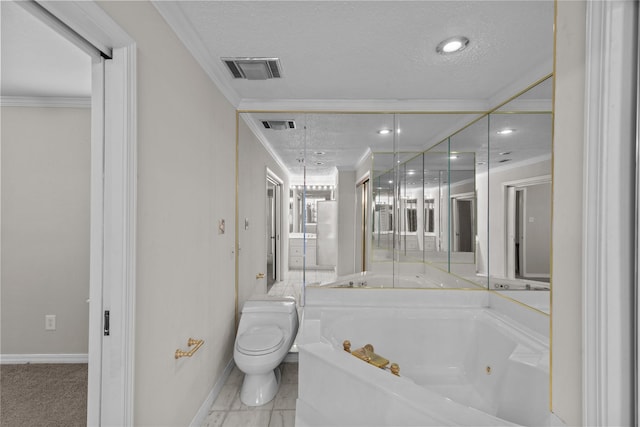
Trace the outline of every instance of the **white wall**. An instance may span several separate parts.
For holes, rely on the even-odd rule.
[[[281,251],[280,259],[281,272],[288,272],[288,244],[289,178],[248,127],[241,117],[239,123],[239,222],[239,243],[240,247],[239,258],[239,309],[252,294],[257,293],[261,294],[266,292],[266,279],[256,279],[257,273],[266,273],[266,258],[267,250],[265,240],[267,234],[266,221],[266,203],[267,167],[283,181],[281,202],[282,206]],[[249,227],[245,230],[244,223],[245,217],[249,223]]]
[[[524,226],[526,231],[524,243],[526,252],[525,257],[525,262],[523,275],[527,277],[549,277],[550,273],[550,264],[551,214],[551,182],[529,186],[525,188],[526,196],[526,202],[524,222]]]
[[[86,354],[88,350],[88,322],[89,308],[86,302],[89,295],[89,189],[90,167],[90,110],[86,108],[54,108],[2,107],[1,140],[2,161],[1,264],[1,349],[3,355],[64,354]],[[45,331],[45,317],[49,314],[56,315],[56,331]]]
[[[582,234],[584,117],[585,69],[585,43],[586,1],[558,1],[556,23],[556,73],[554,116],[554,148],[552,242],[553,246],[552,267],[552,411],[568,425],[582,425],[582,290]]]
[[[344,170],[338,170],[336,198],[338,204],[338,250],[336,271],[338,276],[343,275],[351,274],[356,272],[356,239],[362,239],[360,230],[356,230],[356,171]]]
[[[137,43],[138,212],[137,235],[136,333],[135,364],[135,426],[183,426],[189,424],[231,359],[235,332],[235,263],[233,250],[235,243],[235,111],[203,71],[151,4],[147,2],[104,2],[98,3]],[[204,344],[193,357],[175,360],[174,355],[177,348],[185,349],[189,337],[204,340]],[[219,235],[217,222],[223,218],[226,223],[226,232]]]

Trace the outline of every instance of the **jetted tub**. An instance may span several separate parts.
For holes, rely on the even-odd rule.
[[[435,268],[429,268],[428,273],[405,274],[393,276],[393,274],[382,272],[365,272],[348,275],[340,276],[333,282],[320,284],[312,284],[308,286],[317,286],[335,288],[389,288],[393,287],[400,288],[429,288],[433,289],[454,288],[472,288],[481,286],[470,281],[466,281],[446,273]]]
[[[475,426],[526,425],[534,426],[548,424],[549,414],[549,353],[548,338],[489,306],[491,299],[486,291],[421,290],[396,290],[370,291],[359,289],[318,289],[309,291],[298,343],[300,353],[297,425],[430,426],[461,425]],[[368,364],[344,351],[341,346],[345,339],[351,340],[352,350],[372,343],[375,352],[400,366],[400,377]],[[528,321],[549,322],[543,313],[528,313]],[[337,292],[334,299],[321,291]]]

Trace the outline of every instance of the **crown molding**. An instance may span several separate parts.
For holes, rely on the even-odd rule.
[[[290,175],[289,167],[286,167],[284,163],[278,154],[274,151],[272,147],[262,133],[260,129],[255,122],[240,113],[240,116],[250,130],[255,136],[275,161],[282,171],[289,175]]]
[[[0,96],[0,106],[5,107],[43,107],[66,108],[91,108],[91,97],[47,97],[25,96]]]
[[[414,99],[397,99],[393,100],[371,99],[281,99],[272,100],[256,99],[242,99],[239,104],[238,109],[242,111],[298,111],[303,112],[307,111],[322,112],[378,112],[383,113],[398,112],[402,113],[423,112],[479,113],[488,111],[488,104],[483,100],[443,99],[424,100]]]
[[[520,78],[512,82],[495,93],[492,97],[487,100],[488,107],[492,109],[518,94],[523,92],[523,88],[526,88],[525,91],[535,86],[550,77],[553,72],[553,58],[549,58],[525,74]]]
[[[215,85],[230,103],[237,109],[241,101],[235,90],[231,87],[226,79],[219,75],[219,71],[214,58],[212,58],[206,46],[193,28],[192,24],[183,12],[178,2],[170,2],[166,1],[152,0],[152,4],[175,33]]]

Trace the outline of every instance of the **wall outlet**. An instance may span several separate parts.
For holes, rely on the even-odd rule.
[[[46,315],[45,318],[45,330],[56,330],[56,315]]]

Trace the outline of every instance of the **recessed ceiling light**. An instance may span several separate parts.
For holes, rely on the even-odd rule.
[[[504,129],[497,131],[497,134],[502,135],[507,135],[512,133],[516,130],[509,128],[505,128],[507,129]]]
[[[317,151],[313,153],[316,155],[325,155],[326,153],[322,151]]]
[[[317,165],[323,165],[324,163],[325,162],[318,161],[314,163]]]
[[[469,39],[463,36],[456,36],[447,39],[440,42],[436,48],[436,51],[441,54],[448,54],[462,51],[466,48],[469,42]]]
[[[378,134],[384,135],[392,133],[392,130],[390,129],[382,129],[378,131]]]
[[[483,165],[486,163],[484,162],[480,161],[482,162],[478,162],[475,164],[479,165]]]
[[[506,155],[511,154],[511,151],[506,151],[504,152],[500,152],[499,155],[502,156]]]

